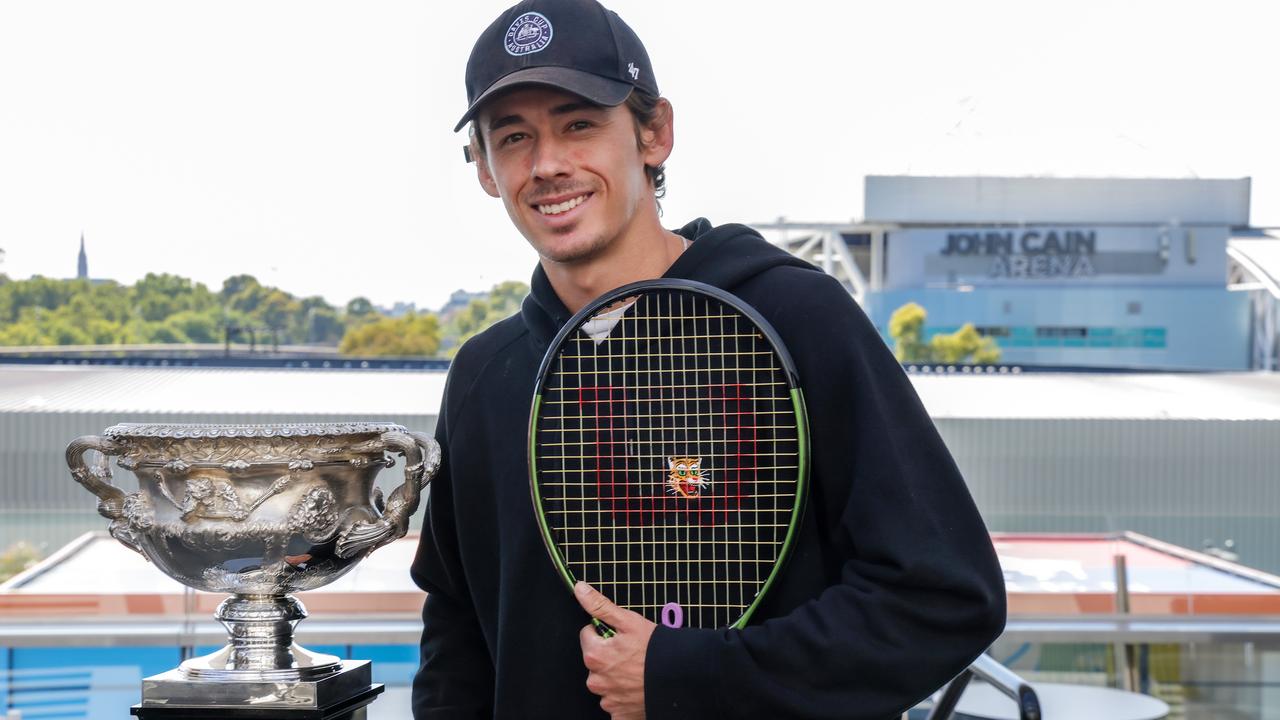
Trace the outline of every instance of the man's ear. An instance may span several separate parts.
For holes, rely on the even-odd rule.
[[[674,142],[674,115],[671,103],[666,98],[659,98],[656,105],[653,121],[641,129],[640,134],[641,153],[644,164],[651,167],[656,167],[664,163],[672,153]]]
[[[488,159],[484,153],[479,153],[475,155],[475,163],[478,181],[484,191],[493,198],[499,198],[500,196],[497,185],[490,171],[488,164]],[[475,152],[475,147],[473,144],[473,155]]]
[[[468,129],[468,144],[466,148],[468,161],[475,163],[477,174],[477,179],[483,190],[492,197],[496,198],[500,197],[497,185],[488,166],[488,159],[483,147],[476,121],[473,121]]]

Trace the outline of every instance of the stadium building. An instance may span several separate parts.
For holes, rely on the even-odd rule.
[[[1204,370],[1276,369],[1276,308],[1280,300],[1280,241],[1249,225],[1250,179],[1135,179],[870,176],[865,183],[865,222],[848,225],[802,225],[783,223],[761,226],[785,233],[779,244],[841,278],[887,338],[892,312],[910,302],[918,303],[928,312],[925,338],[971,323],[1000,346],[1003,362],[1048,366]]]

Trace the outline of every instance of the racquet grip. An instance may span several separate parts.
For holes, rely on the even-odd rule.
[[[616,635],[616,631],[606,623],[596,618],[592,618],[592,622],[598,635],[603,638],[610,638]]]

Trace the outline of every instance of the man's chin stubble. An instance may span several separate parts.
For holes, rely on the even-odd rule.
[[[562,265],[577,265],[589,262],[599,257],[608,246],[607,240],[597,238],[585,247],[571,248],[558,252],[553,248],[540,248],[535,243],[534,248],[542,259]]]

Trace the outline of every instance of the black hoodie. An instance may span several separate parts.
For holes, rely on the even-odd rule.
[[[665,277],[688,278],[724,288],[755,308],[775,327],[794,360],[806,399],[811,433],[811,492],[793,554],[747,627],[739,631],[657,628],[648,646],[645,671],[647,718],[892,718],[951,679],[990,644],[1004,627],[1005,597],[1002,576],[986,530],[953,461],[903,371],[869,321],[837,281],[736,224],[716,228],[700,218],[678,231],[694,242],[670,267]],[[539,266],[521,311],[466,343],[453,362],[436,431],[445,462],[433,483],[413,577],[427,593],[421,667],[414,683],[415,718],[603,718],[597,699],[587,689],[577,633],[588,620],[555,571],[540,538],[528,486],[526,431],[536,371],[550,341],[570,316]]]

